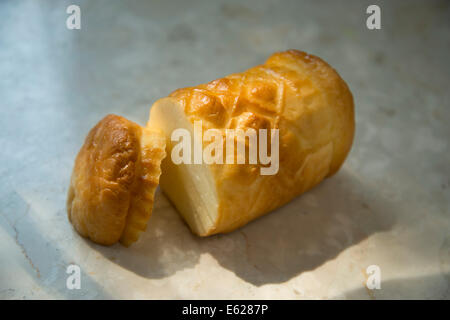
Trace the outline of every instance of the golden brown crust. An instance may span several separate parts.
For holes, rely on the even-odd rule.
[[[238,74],[234,74],[195,87],[176,90],[170,96],[176,98],[184,108],[185,114],[192,123],[196,120],[202,120],[203,130],[213,128],[221,130],[237,128],[246,129],[276,128],[280,130],[280,169],[275,176],[260,176],[259,165],[239,165],[233,164],[211,165],[219,198],[219,217],[215,227],[205,235],[231,231],[255,218],[284,204],[296,196],[310,189],[326,177],[335,173],[341,166],[351,148],[354,132],[354,108],[352,95],[346,84],[334,69],[318,57],[296,50],[290,50],[272,55],[265,63]]]
[[[138,240],[139,236],[145,230],[152,211],[154,199],[155,191],[158,185],[161,172],[161,162],[165,155],[165,139],[162,134],[148,128],[142,128],[142,132],[140,154],[140,162],[139,175],[135,187],[132,191],[130,206],[125,228],[121,236],[120,241],[123,245],[128,246]]]
[[[120,240],[127,245],[136,240],[137,237],[130,227],[130,217],[133,216],[135,221],[138,214],[133,213],[136,206],[142,213],[141,222],[136,229],[140,231],[144,229],[150,213],[153,200],[153,194],[158,182],[160,171],[154,170],[149,162],[155,161],[158,166],[165,154],[152,155],[150,150],[144,150],[144,159],[143,159],[141,141],[144,132],[140,126],[122,117],[114,115],[108,115],[92,128],[76,158],[68,193],[67,206],[69,219],[75,228],[82,236],[87,237],[99,244],[110,245]],[[158,144],[157,149],[162,147]]]

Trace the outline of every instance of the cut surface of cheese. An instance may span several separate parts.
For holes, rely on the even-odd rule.
[[[162,172],[165,172],[161,177],[160,183],[161,187],[169,197],[171,199],[176,199],[173,203],[186,221],[197,234],[202,235],[210,234],[217,223],[218,201],[213,175],[209,166],[198,164],[176,164],[171,160],[162,162]],[[181,105],[175,98],[168,98],[160,99],[152,108],[152,113],[147,127],[157,128],[166,134],[166,142],[171,141],[171,135],[173,131],[182,128],[187,130],[190,139],[189,144],[194,145],[194,136],[193,125],[185,116]],[[171,159],[173,144],[168,142],[166,151]]]

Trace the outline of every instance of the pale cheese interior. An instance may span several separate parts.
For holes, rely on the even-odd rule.
[[[181,128],[187,129],[190,133],[191,139],[194,139],[193,126],[191,122],[187,119],[182,106],[176,99],[170,97],[158,100],[152,107],[148,127],[160,129],[166,136],[167,147],[166,148],[167,156],[163,161],[161,167],[163,174],[161,175],[160,184],[161,188],[182,215],[194,233],[201,236],[206,235],[211,233],[217,225],[218,213],[218,198],[216,188],[212,174],[208,165],[204,164],[174,164],[171,157],[172,149],[177,142],[171,142],[171,136],[173,131]],[[191,140],[192,151],[195,141]]]

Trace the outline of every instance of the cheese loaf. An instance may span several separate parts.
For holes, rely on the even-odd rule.
[[[325,178],[334,174],[342,165],[351,147],[355,130],[353,97],[347,85],[333,68],[318,57],[296,50],[274,53],[265,63],[241,73],[233,74],[206,84],[177,90],[165,98],[159,100],[152,106],[147,127],[161,131],[166,135],[167,156],[162,163],[161,187],[195,234],[203,236],[232,231],[254,219],[279,207],[318,184]],[[225,137],[227,129],[279,129],[279,160],[278,171],[272,175],[262,175],[260,169],[266,166],[259,162],[240,164],[235,163],[190,164],[186,163],[176,164],[170,155],[176,143],[171,137],[174,130],[182,128],[191,133],[192,140],[205,148],[209,140],[195,135],[194,128],[195,121],[201,121],[202,130],[213,129]],[[235,141],[243,144],[248,151],[247,141]]]

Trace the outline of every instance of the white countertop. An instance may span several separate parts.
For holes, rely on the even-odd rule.
[[[369,299],[392,298],[450,298],[450,120],[449,3],[436,1],[381,2],[382,30],[368,31],[365,25],[367,2],[347,0],[345,6],[335,1],[265,1],[188,1],[150,3],[146,1],[113,2],[101,1],[1,1],[0,9],[0,299],[102,299],[106,298],[183,299],[295,299],[348,298]],[[74,159],[89,129],[107,113],[116,113],[145,125],[151,103],[177,88],[205,82],[262,63],[272,52],[296,47],[320,56],[334,66],[348,83],[355,97],[357,130],[353,148],[341,172],[282,208],[230,234],[199,238],[192,234],[163,194],[158,191],[154,211],[147,230],[136,244],[129,248],[118,245],[103,247],[81,238],[68,223],[65,206],[66,193]],[[82,14],[82,30],[66,30],[66,6],[79,3]],[[377,264],[381,271],[381,290],[371,290],[366,287],[366,267]],[[81,271],[81,289],[68,290],[66,267],[77,264]]]

